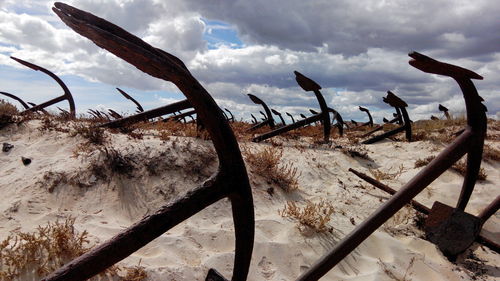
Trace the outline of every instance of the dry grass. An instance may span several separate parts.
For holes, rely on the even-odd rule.
[[[384,172],[378,169],[369,169],[370,172],[374,177],[377,181],[388,180],[393,180],[399,178],[404,171],[406,170],[402,164],[399,167],[398,165],[397,171],[394,173],[392,173]]]
[[[403,275],[401,277],[397,276],[402,274],[398,274],[395,270],[396,268],[392,265],[392,269],[385,263],[381,260],[377,261],[386,275],[393,280],[400,281],[410,281],[412,280],[411,275],[414,273],[410,270],[413,266],[416,259],[416,257],[412,257]]]
[[[75,258],[80,256],[91,249],[87,231],[79,232],[74,227],[75,218],[69,218],[62,222],[58,221],[39,227],[32,233],[18,231],[13,233],[0,243],[0,280],[37,280],[49,274]],[[121,268],[115,265],[102,272],[98,275],[97,279],[132,281],[141,281],[147,278],[147,274],[144,267],[138,266]],[[119,271],[123,269],[126,273],[124,277],[120,276]]]
[[[88,233],[84,231],[80,233],[75,230],[73,217],[61,222],[49,223],[45,226],[39,226],[34,233],[17,232],[10,236],[0,243],[0,276],[1,280],[18,280],[22,277],[32,276],[37,278],[44,276],[58,268],[70,260],[83,254],[89,249]]]
[[[309,201],[302,207],[297,206],[294,202],[290,201],[287,202],[284,209],[279,211],[279,213],[282,217],[286,217],[294,219],[298,221],[299,225],[298,224],[299,230],[303,233],[307,233],[308,230],[313,230],[314,232],[321,233],[328,232],[333,233],[333,228],[327,225],[330,220],[330,218],[334,211],[334,209],[331,203],[323,200],[315,204]]]
[[[264,178],[271,184],[275,184],[286,192],[290,192],[298,189],[298,177],[300,176],[296,167],[291,163],[280,164],[283,152],[282,148],[274,147],[268,147],[255,153],[250,149],[244,147],[242,151],[245,161],[251,172]]]
[[[485,144],[483,148],[483,159],[487,160],[496,161],[500,161],[500,150],[497,149],[492,147],[489,145]]]
[[[107,141],[107,135],[106,137],[105,132],[102,128],[90,125],[91,124],[78,122],[74,124],[73,129],[70,133],[70,136],[75,137],[73,136],[79,135],[86,139],[88,144],[100,145],[104,145]]]
[[[456,162],[449,168],[451,169],[463,176],[466,174],[466,161],[464,160],[460,160]],[[428,164],[433,160],[434,160],[435,156],[430,156],[424,159],[417,159],[415,163],[415,168],[417,168],[425,166]],[[487,176],[485,170],[481,167],[479,170],[478,176],[477,180],[486,180]]]
[[[4,99],[0,99],[0,116],[3,115],[10,115],[10,116],[18,114],[19,112],[17,108],[15,106],[8,102],[3,100]]]

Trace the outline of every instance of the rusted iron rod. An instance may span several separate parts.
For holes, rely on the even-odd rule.
[[[478,216],[483,222],[487,221],[490,217],[498,211],[500,207],[500,195],[499,195],[484,209],[478,214]]]
[[[234,116],[231,111],[230,111],[226,108],[223,109],[230,114],[231,118],[228,120],[234,122],[235,121]]]
[[[165,121],[171,120],[175,120],[184,119],[184,118],[192,115],[196,113],[196,110],[191,110],[173,116],[164,120]]]
[[[256,118],[252,113],[251,116],[253,120],[254,124],[259,122],[257,120]]]
[[[252,94],[247,94],[250,99],[256,104],[260,104],[264,109],[265,111],[265,115],[263,112],[259,112],[267,119],[267,126],[268,124],[271,129],[274,129],[275,124],[273,119],[272,114],[269,108],[265,102],[256,96]]]
[[[149,120],[149,119],[172,113],[177,111],[186,109],[192,107],[191,103],[187,100],[184,100],[167,105],[154,109],[142,112],[135,115],[130,116],[120,119],[108,122],[99,126],[102,127],[117,128],[126,125]]]
[[[286,124],[283,118],[281,113],[273,109],[271,109],[272,113],[278,116],[279,116],[280,120],[281,118],[282,126],[283,126],[287,125]]]
[[[372,178],[365,174],[355,170],[349,167],[349,171],[356,175],[367,182],[380,189],[392,195],[394,195],[397,191],[390,187]],[[415,208],[418,211],[424,214],[428,215],[431,209],[422,204],[414,200],[411,200],[410,203],[414,209]]]
[[[28,104],[27,104],[20,98],[12,94],[5,92],[0,92],[1,95],[4,95],[11,98],[16,100],[26,109],[30,108],[29,107]]]
[[[131,100],[132,102],[136,104],[138,112],[144,112],[144,110],[140,103],[124,91],[119,88],[116,88],[119,92],[121,94],[127,99]]]
[[[321,120],[323,118],[322,114],[317,114],[319,115],[314,115],[298,121],[292,124],[291,124],[284,126],[272,131],[253,138],[252,141],[255,142],[259,142],[286,132],[299,128],[311,123]]]
[[[403,126],[402,126],[389,131],[384,133],[380,135],[374,137],[370,139],[366,140],[361,143],[365,144],[371,144],[379,141],[403,131],[405,131],[405,127]]]
[[[289,114],[291,113],[285,112],[292,120],[292,123],[296,123],[295,122],[293,115]]]

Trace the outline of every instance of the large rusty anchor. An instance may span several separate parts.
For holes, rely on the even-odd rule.
[[[272,113],[278,116],[280,119],[282,123],[281,126],[285,126],[286,124],[284,120],[284,118],[283,118],[281,113],[273,109],[271,109]]]
[[[459,84],[464,96],[467,113],[467,125],[463,133],[458,137],[433,160],[397,192],[384,204],[380,207],[368,218],[360,224],[334,247],[329,253],[322,258],[297,280],[304,281],[318,280],[341,261],[393,215],[407,204],[426,187],[463,156],[467,153],[467,168],[460,196],[457,205],[457,210],[464,210],[468,202],[478,175],[486,132],[486,107],[480,102],[484,101],[478,94],[471,79],[483,79],[481,76],[469,70],[453,65],[441,62],[416,52],[408,54],[412,59],[409,63],[414,67],[428,73],[450,76]]]
[[[131,100],[135,105],[136,103],[137,108],[136,113],[144,112],[144,110],[141,104],[135,99],[127,93],[119,88],[116,88],[120,94],[124,96],[125,98]]]
[[[188,99],[177,103],[177,107],[192,105],[195,109],[205,128],[210,135],[219,160],[218,171],[202,184],[189,192],[183,197],[161,208],[153,214],[145,217],[119,234],[57,270],[42,280],[84,280],[91,277],[128,256],[178,224],[219,200],[227,197],[231,202],[236,236],[234,265],[232,280],[246,280],[252,255],[254,236],[254,216],[252,194],[244,163],[235,137],[227,121],[220,112],[219,108],[211,96],[191,74],[182,61],[172,55],[150,45],[119,27],[89,13],[62,3],[55,3],[53,9],[66,25],[94,42],[98,46],[107,50],[152,76],[174,83]]]
[[[258,123],[250,128],[249,131],[252,131],[267,125],[272,129],[274,129],[275,125],[274,119],[273,119],[271,111],[265,102],[256,96],[252,94],[247,94],[250,99],[251,99],[253,103],[261,105],[264,108],[265,112],[260,111],[261,115],[265,116],[264,117],[264,120],[262,122]]]
[[[25,101],[18,97],[13,94],[12,94],[5,92],[0,92],[0,94],[11,98],[19,102],[25,109],[29,109],[29,106]]]
[[[324,142],[327,143],[329,142],[330,130],[331,126],[330,121],[329,111],[324,98],[320,91],[321,87],[315,82],[309,78],[294,70],[296,76],[296,80],[299,85],[303,90],[308,91],[313,91],[320,105],[321,113],[316,114],[312,116],[288,125],[284,126],[272,131],[253,138],[252,141],[259,142],[264,140],[281,134],[304,126],[321,120],[323,124]]]
[[[396,108],[401,114],[403,122],[403,125],[397,128],[374,137],[369,139],[362,142],[364,144],[370,144],[374,143],[403,131],[405,131],[405,135],[407,140],[411,143],[412,138],[411,121],[407,112],[406,107],[409,105],[390,91],[387,91],[387,96],[383,98],[384,102]],[[368,135],[381,128],[377,128],[372,131],[367,133]],[[398,117],[394,118],[397,120]]]
[[[26,114],[27,112],[31,112],[40,111],[45,108],[52,105],[67,99],[70,109],[70,116],[74,118],[76,115],[75,105],[73,97],[70,91],[62,80],[58,76],[46,69],[34,64],[12,56],[10,58],[21,64],[26,66],[36,71],[40,71],[46,74],[56,81],[64,91],[63,95],[53,99],[32,107],[26,108],[27,109],[20,114]]]
[[[361,127],[368,126],[373,127],[373,119],[368,109],[364,107],[359,106],[359,110],[367,113],[369,119],[370,120],[366,122],[361,124],[362,125],[358,125],[356,124],[360,123],[353,120],[350,121],[355,124],[356,127]]]

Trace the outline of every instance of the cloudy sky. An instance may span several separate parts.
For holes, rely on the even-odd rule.
[[[401,1],[345,0],[282,0],[106,0],[81,0],[66,2],[115,23],[149,43],[182,59],[197,79],[206,87],[222,108],[229,108],[239,119],[250,120],[250,114],[262,110],[248,99],[247,93],[255,94],[276,110],[297,115],[319,107],[312,93],[303,92],[295,82],[293,71],[297,70],[320,84],[327,103],[341,113],[345,120],[366,120],[366,114],[358,110],[358,105],[369,108],[377,122],[392,115],[393,110],[381,101],[388,89],[407,101],[412,120],[427,119],[432,115],[442,117],[438,109],[439,102],[449,108],[453,115],[464,114],[464,103],[460,89],[452,79],[426,74],[409,66],[407,53],[414,50],[440,60],[470,69],[483,76],[484,80],[474,81],[488,108],[489,117],[500,119],[500,5],[492,0],[428,0]],[[32,62],[50,70],[61,77],[73,93],[79,114],[90,108],[111,108],[119,112],[134,112],[134,104],[120,96],[115,88],[120,87],[138,100],[148,109],[182,99],[182,94],[170,83],[150,77],[91,43],[65,26],[51,10],[52,1],[0,0],[0,91],[15,94],[27,101],[39,103],[63,93],[54,81],[44,74],[25,67],[8,58],[13,56]]]

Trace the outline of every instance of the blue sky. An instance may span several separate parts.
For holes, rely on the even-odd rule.
[[[387,90],[391,90],[407,101],[412,119],[427,119],[432,115],[441,115],[436,106],[440,103],[446,106],[456,115],[464,114],[464,105],[459,88],[451,79],[422,73],[408,65],[407,52],[415,50],[440,60],[468,68],[484,76],[485,81],[474,81],[488,108],[490,117],[499,118],[500,102],[498,95],[500,71],[500,50],[498,38],[500,8],[491,1],[433,1],[422,0],[410,2],[394,1],[289,1],[284,7],[280,1],[245,1],[143,0],[111,1],[83,0],[68,2],[119,25],[150,43],[182,59],[191,71],[209,91],[221,107],[230,109],[240,119],[250,120],[250,113],[258,114],[259,108],[246,97],[247,92],[255,94],[279,111],[292,113],[297,116],[301,113],[308,114],[308,108],[319,109],[313,94],[302,91],[295,82],[293,70],[299,71],[320,84],[328,104],[342,114],[346,120],[367,120],[366,115],[358,110],[358,106],[369,107],[378,123],[385,116],[390,116],[393,110],[381,101]],[[74,94],[78,113],[84,113],[90,108],[111,108],[119,112],[134,112],[135,105],[118,94],[115,88],[120,87],[138,100],[148,109],[182,99],[182,95],[172,84],[150,77],[102,50],[69,29],[51,12],[51,1],[4,1],[0,4],[0,91],[9,92],[36,103],[52,98],[62,93],[57,84],[44,74],[26,68],[9,59],[12,55],[45,67],[60,76]]]

